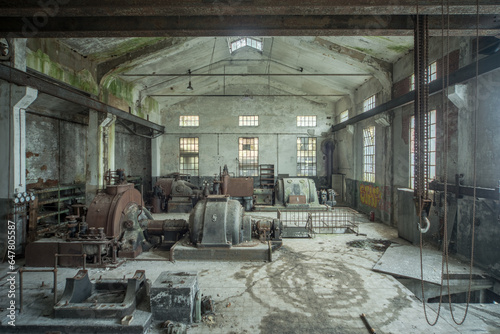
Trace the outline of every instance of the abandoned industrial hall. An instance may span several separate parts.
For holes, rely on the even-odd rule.
[[[109,333],[149,334],[394,333],[500,333],[500,52],[500,3],[496,0],[362,0],[340,1],[314,0],[142,0],[0,0],[0,333],[16,334]]]

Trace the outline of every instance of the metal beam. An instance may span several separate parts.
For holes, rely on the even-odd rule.
[[[224,94],[226,95],[220,94],[184,94],[186,95],[180,94],[153,94],[147,96],[152,97],[246,97],[250,98],[257,97],[342,97],[347,95],[345,94]]]
[[[1,0],[0,5],[2,9],[0,16],[18,16],[31,17],[44,8],[44,3],[52,4],[52,10],[61,17],[124,16],[222,16],[247,15],[370,15],[387,15],[396,14],[411,15],[416,14],[416,0],[400,0],[392,2],[381,0],[278,0],[271,1],[265,0],[146,0],[139,1],[123,0],[82,0],[76,1],[60,0],[49,2],[34,0]],[[448,1],[450,14],[476,14],[476,1],[451,0]],[[435,14],[441,11],[441,1],[422,0],[418,2],[420,15]],[[500,6],[497,0],[479,0],[480,13],[498,13]]]
[[[71,89],[48,81],[22,71],[4,65],[0,65],[0,79],[21,86],[27,86],[32,87],[43,93],[86,107],[90,109],[105,113],[110,113],[120,118],[137,124],[158,132],[162,133],[166,132],[164,126],[159,125],[123,111],[94,99],[79,92],[75,89]]]
[[[42,38],[97,37],[165,37],[188,36],[323,36],[411,36],[413,32],[413,22],[409,15],[304,15],[282,16],[160,16],[83,16],[68,17],[40,15],[40,11],[38,16],[13,16],[3,17],[0,21],[0,37],[25,38],[37,37]],[[449,32],[450,36],[476,36],[476,15],[449,15]],[[500,34],[500,24],[494,14],[484,14],[479,17],[479,36],[494,36]],[[442,15],[429,16],[429,34],[438,36],[442,35]]]
[[[149,74],[145,73],[139,74],[128,74],[120,74],[120,76],[129,77],[195,77],[245,77],[264,76],[277,77],[306,76],[316,77],[341,76],[347,77],[350,76],[367,76],[371,77],[373,75],[369,73],[362,73],[358,74],[354,73],[195,73],[187,74],[189,73],[171,74]]]
[[[405,105],[414,102],[415,96],[415,91],[412,91],[403,95],[368,111],[357,115],[344,122],[332,126],[331,131],[334,132],[341,130],[349,125],[354,124],[382,113]],[[449,75],[449,82],[447,86],[452,86],[469,80],[475,78],[476,74],[476,63],[474,62],[457,70]],[[500,52],[479,60],[478,67],[478,76],[500,68]],[[429,95],[433,95],[442,91],[443,85],[443,81],[447,77],[437,79],[429,84]]]

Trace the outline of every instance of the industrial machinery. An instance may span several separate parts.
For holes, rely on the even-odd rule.
[[[314,180],[306,178],[283,178],[278,180],[275,189],[275,201],[276,205],[290,207],[305,207],[310,208],[316,206],[316,207],[320,206]]]
[[[259,255],[252,257],[261,260],[268,259],[268,253],[281,246],[281,228],[279,220],[270,218],[255,218],[244,215],[244,210],[240,203],[224,195],[209,196],[199,201],[192,212],[188,221],[180,219],[154,220],[150,212],[144,207],[140,193],[130,184],[109,185],[94,198],[88,210],[86,222],[84,219],[68,221],[65,229],[55,238],[39,240],[28,245],[26,251],[26,262],[28,266],[54,266],[56,254],[86,255],[86,261],[99,266],[104,266],[117,263],[117,258],[133,258],[155,246],[164,244],[172,246],[179,259],[196,259],[198,254],[191,249],[218,248],[218,252],[202,255],[203,259],[227,258],[224,252],[244,244],[245,252],[250,252],[263,242],[271,242],[273,247],[266,245],[258,251]],[[60,260],[60,266],[79,266],[82,260],[77,257],[65,257]],[[252,237],[258,238],[261,242],[252,243]],[[173,251],[170,260],[174,259]]]
[[[245,209],[245,211],[249,211],[253,208],[253,203],[254,181],[252,177],[231,177],[226,164],[223,169],[219,176],[219,180],[214,180],[213,194],[227,195],[231,197],[231,199],[237,200]]]
[[[154,192],[153,211],[157,213],[166,211],[172,213],[189,213],[198,200],[208,195],[209,191],[208,186],[201,190],[193,184],[185,180],[181,180],[181,174],[177,173],[173,173],[166,178],[160,178],[154,186]]]

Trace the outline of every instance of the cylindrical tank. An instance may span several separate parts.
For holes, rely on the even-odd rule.
[[[199,247],[226,247],[239,244],[246,241],[250,241],[251,237],[251,218],[243,216],[244,210],[238,201],[229,199],[229,197],[219,195],[215,196],[210,196],[206,199],[199,201],[191,213],[189,218],[190,236],[191,242]]]
[[[123,213],[130,204],[143,205],[142,197],[139,191],[134,188],[133,184],[126,184],[122,185],[108,185],[105,192],[98,193],[92,202],[87,212],[87,222],[89,228],[104,228],[104,231],[107,237],[119,237],[122,231]]]

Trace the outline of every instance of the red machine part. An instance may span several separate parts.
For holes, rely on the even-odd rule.
[[[143,206],[143,200],[139,191],[134,188],[133,184],[124,184],[122,185],[108,185],[105,192],[99,193],[94,199],[87,212],[87,222],[89,228],[103,228],[107,237],[119,237],[122,230],[122,212],[127,208],[130,203],[134,203]]]

